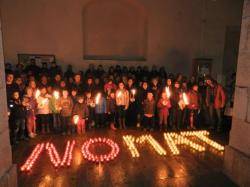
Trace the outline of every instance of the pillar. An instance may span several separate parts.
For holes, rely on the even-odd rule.
[[[240,44],[237,68],[236,86],[235,91],[234,104],[232,124],[232,128],[230,132],[230,137],[229,144],[226,148],[225,152],[224,165],[224,171],[234,182],[240,186],[250,186],[250,0],[245,0],[244,3],[242,19]]]
[[[2,40],[2,36],[1,21],[0,24],[0,97],[1,95],[0,104],[0,186],[9,187],[13,187],[17,186],[16,167],[12,162],[12,153],[9,136],[8,120],[7,111],[7,105],[5,80],[4,62],[3,49]]]

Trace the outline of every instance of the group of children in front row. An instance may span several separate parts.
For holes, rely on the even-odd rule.
[[[105,127],[108,123],[112,130],[116,130],[117,126],[121,129],[126,129],[126,116],[131,116],[136,115],[136,121],[137,127],[141,127],[145,130],[153,130],[156,118],[158,122],[160,130],[166,130],[168,121],[171,120],[175,129],[179,129],[182,118],[180,113],[184,114],[184,110],[188,110],[189,128],[195,128],[199,106],[198,86],[194,84],[190,91],[186,92],[181,92],[179,82],[175,82],[174,88],[167,87],[161,90],[159,99],[156,99],[152,90],[143,91],[135,88],[127,89],[122,81],[118,83],[118,88],[114,87],[111,80],[110,87],[108,82],[103,92],[94,93],[88,92],[82,95],[77,94],[77,90],[73,89],[69,92],[67,89],[57,90],[49,90],[45,87],[40,87],[38,90],[31,87],[26,87],[25,93],[21,98],[18,91],[14,91],[8,104],[9,112],[9,121],[11,133],[11,140],[13,144],[17,144],[19,139],[27,139],[26,132],[30,138],[34,138],[38,132],[45,133],[49,133],[52,131],[56,133],[69,134],[75,133],[82,134],[87,129]],[[146,94],[142,101],[136,96],[140,94]],[[172,119],[168,119],[170,111],[172,114]],[[128,112],[131,114],[126,114]]]

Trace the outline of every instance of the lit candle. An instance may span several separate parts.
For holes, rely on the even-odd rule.
[[[79,121],[79,116],[78,115],[74,115],[73,118],[74,125],[75,123],[77,125]]]
[[[99,104],[101,96],[101,93],[99,93],[96,95],[95,102],[97,104]]]
[[[189,101],[187,96],[186,93],[183,93],[182,97],[183,95],[183,98],[184,104],[187,105],[189,104]]]
[[[165,91],[167,95],[167,98],[170,98],[171,94],[169,87],[167,87],[166,86]]]
[[[53,95],[56,100],[59,99],[60,95],[58,91],[54,91],[53,94]]]
[[[135,96],[136,92],[135,88],[134,90],[133,88],[131,91],[133,98]]]
[[[37,89],[35,93],[35,98],[37,99],[40,95],[41,94],[39,89]]]
[[[121,97],[122,93],[121,91],[118,91],[117,96],[119,99]]]

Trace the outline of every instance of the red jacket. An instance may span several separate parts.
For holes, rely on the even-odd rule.
[[[160,98],[157,104],[157,106],[159,114],[164,113],[170,114],[169,113],[168,109],[172,106],[171,105],[170,100],[166,99],[165,100],[167,103],[166,105],[163,104],[164,100],[165,99],[161,98]]]
[[[220,86],[219,84],[215,86],[213,90],[214,94],[214,103],[213,101],[214,108],[219,109],[219,108],[223,108],[225,105],[226,100],[226,96],[224,91],[221,85]],[[209,97],[210,99],[210,95],[208,90],[207,88],[206,97],[206,104],[208,105],[210,104]]]
[[[192,91],[188,92],[189,103],[188,107],[189,109],[193,109],[196,110],[200,108],[200,101],[201,101],[199,93],[195,91],[191,90]]]

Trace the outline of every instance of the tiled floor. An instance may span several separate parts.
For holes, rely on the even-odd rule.
[[[206,186],[210,187],[219,186],[236,186],[222,172],[223,158],[223,154],[207,146],[207,150],[203,153],[199,153],[186,146],[179,146],[181,154],[177,156],[172,156],[164,140],[163,133],[155,132],[150,134],[167,150],[167,156],[159,156],[147,143],[145,146],[139,145],[137,146],[140,153],[140,158],[132,158],[130,153],[122,139],[122,135],[129,134],[137,136],[141,135],[145,132],[132,130],[118,131],[97,130],[88,132],[82,136],[71,135],[73,136],[51,135],[41,136],[29,142],[23,142],[14,150],[13,159],[18,166],[18,180],[19,186],[53,186],[57,187],[90,186],[178,186]],[[27,173],[20,171],[20,165],[23,164],[37,143],[42,142],[50,141],[54,143],[60,155],[63,155],[66,141],[70,139],[76,139],[76,146],[73,153],[73,160],[72,165],[68,168],[63,168],[55,169],[50,162],[47,153],[43,152],[31,172]],[[117,142],[120,148],[120,152],[117,158],[109,163],[99,164],[92,163],[84,159],[80,150],[84,141],[91,137],[108,137]],[[226,144],[228,140],[227,135],[212,134],[210,137],[222,144]]]

